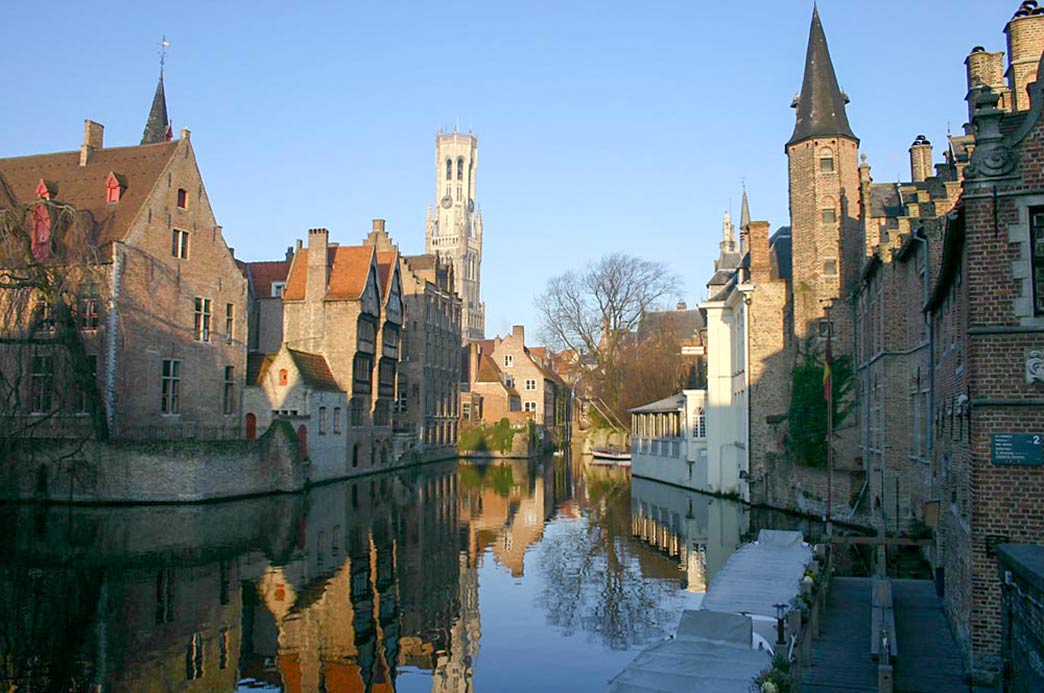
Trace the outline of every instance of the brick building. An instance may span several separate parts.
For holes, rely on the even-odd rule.
[[[395,418],[397,430],[414,434],[426,458],[455,455],[458,436],[458,405],[461,376],[461,360],[462,300],[455,292],[455,275],[453,264],[436,255],[397,256],[405,318],[402,328],[401,358],[398,367]],[[386,231],[384,220],[373,221],[373,230],[363,243],[377,247],[379,257],[396,249]]]
[[[0,159],[0,207],[32,211],[32,258],[6,254],[16,265],[66,268],[51,292],[7,291],[3,301],[7,307],[25,305],[21,320],[4,320],[6,337],[31,336],[40,343],[31,355],[16,354],[8,348],[5,358],[25,360],[25,383],[16,384],[27,416],[71,421],[89,416],[88,409],[103,413],[103,431],[118,438],[238,437],[240,433],[240,396],[246,363],[247,285],[213,215],[187,128],[176,141],[172,137],[161,75],[142,142],[135,146],[105,148],[102,124],[86,120],[82,147],[77,151]],[[70,362],[71,350],[45,344],[63,331],[55,325],[63,315],[70,316],[82,344],[81,362]],[[17,401],[15,392],[5,392],[4,401]]]
[[[282,296],[293,255],[293,248],[289,248],[285,260],[277,261],[266,261],[245,263],[240,261],[239,264],[248,281],[248,351],[271,353],[278,351],[283,340],[282,327],[282,315],[283,307]]]

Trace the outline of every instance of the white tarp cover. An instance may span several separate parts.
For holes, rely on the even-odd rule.
[[[752,626],[750,617],[734,614],[690,610],[684,611],[676,638],[658,643],[642,651],[628,667],[610,681],[609,692],[614,693],[643,693],[677,691],[713,691],[745,693],[750,690],[753,679],[771,664],[770,652],[751,648]]]
[[[745,545],[731,555],[715,576],[702,602],[702,609],[722,612],[755,614],[775,618],[777,603],[790,604],[800,591],[800,582],[812,557],[810,547],[804,543],[802,534],[796,531],[760,530],[757,542]]]

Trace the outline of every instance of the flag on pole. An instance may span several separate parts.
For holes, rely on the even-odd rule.
[[[829,342],[828,340],[824,361],[823,381],[824,391],[824,397],[828,405],[832,400],[831,366],[832,356]]]

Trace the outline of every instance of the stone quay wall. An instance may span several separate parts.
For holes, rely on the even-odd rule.
[[[148,442],[42,441],[0,462],[0,500],[33,500],[43,502],[97,503],[150,503],[195,502],[301,490],[308,484],[308,464],[301,458],[296,437],[290,427],[276,424],[255,441],[152,441]]]
[[[1002,639],[1001,645],[1008,690],[1016,692],[1044,691],[1044,605],[1044,545],[1011,545],[997,546],[1001,589]]]

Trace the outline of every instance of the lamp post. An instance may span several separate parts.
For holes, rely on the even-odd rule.
[[[777,630],[777,645],[785,645],[784,628],[784,620],[788,606],[782,603],[778,603],[774,605],[776,610]]]

